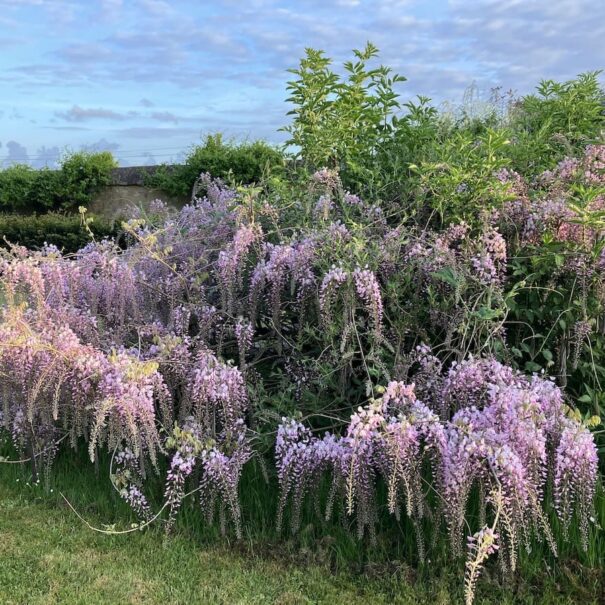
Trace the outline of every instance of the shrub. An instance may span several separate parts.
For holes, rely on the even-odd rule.
[[[37,170],[25,165],[16,165],[0,171],[0,212],[35,213],[62,210],[76,210],[79,206],[88,204],[93,194],[109,183],[111,169],[117,165],[109,152],[92,153],[86,152],[77,152],[64,157],[59,170],[42,169]]]
[[[69,154],[62,159],[60,170],[63,189],[61,205],[63,209],[73,210],[89,202],[92,195],[110,183],[111,170],[116,167],[117,163],[110,152],[77,152]]]
[[[217,178],[226,179],[235,184],[248,184],[260,182],[264,176],[281,173],[284,165],[284,157],[278,150],[262,141],[246,142],[238,144],[224,141],[221,134],[207,136],[202,144],[193,147],[182,164],[161,167],[147,180],[147,184],[174,196],[190,196],[195,182],[201,173],[208,173]]]
[[[590,420],[565,405],[562,390],[546,377],[527,376],[494,358],[507,355],[506,314],[508,243],[493,224],[477,235],[464,223],[428,235],[412,225],[391,227],[377,208],[344,191],[335,171],[323,170],[313,174],[310,189],[318,199],[312,226],[278,220],[282,197],[256,200],[259,190],[237,192],[202,176],[206,196],[177,212],[155,204],[153,224],[137,218],[124,226],[134,243],[124,251],[109,241],[89,244],[71,258],[47,248],[39,252],[12,251],[2,256],[2,320],[0,324],[0,375],[5,398],[1,419],[16,449],[33,452],[36,472],[50,469],[60,441],[67,437],[74,448],[82,437],[93,462],[101,447],[116,452],[110,479],[145,524],[163,515],[170,531],[187,492],[197,493],[209,521],[217,515],[224,533],[230,520],[238,537],[243,535],[238,486],[245,465],[277,429],[277,476],[281,490],[278,525],[291,497],[290,522],[298,530],[305,494],[330,479],[326,515],[355,516],[358,538],[376,539],[382,490],[386,489],[387,509],[399,519],[403,512],[415,529],[418,558],[424,560],[429,531],[449,539],[454,557],[462,556],[464,535],[470,541],[467,583],[469,602],[485,558],[497,550],[504,574],[514,574],[523,544],[545,539],[555,555],[559,546],[546,511],[554,505],[565,538],[578,527],[581,547],[587,549],[591,536],[598,461]],[[145,468],[166,469],[165,488],[158,513],[148,492]],[[536,220],[526,220],[527,238],[543,228]],[[601,152],[590,148],[586,160],[594,169]],[[320,437],[313,434],[328,424],[331,430]],[[439,498],[425,497],[426,484]]]
[[[7,247],[8,243],[21,245],[33,250],[39,249],[47,243],[53,245],[67,253],[74,252],[86,245],[90,240],[90,235],[83,226],[81,217],[77,215],[67,215],[56,213],[48,213],[41,215],[30,215],[0,214],[0,232],[3,238],[0,245]],[[117,228],[97,217],[90,224],[90,228],[97,239],[117,236]]]
[[[403,543],[415,537],[417,562],[447,551],[456,563],[466,553],[465,601],[472,602],[481,568],[496,554],[503,579],[511,581],[527,552],[543,540],[554,557],[568,541],[589,560],[599,559],[598,517],[593,514],[599,463],[597,442],[605,376],[603,320],[605,309],[605,145],[591,145],[535,174],[513,172],[515,138],[493,119],[444,126],[422,99],[402,121],[389,114],[385,149],[405,148],[408,184],[397,182],[410,207],[403,209],[356,179],[377,170],[376,184],[397,165],[380,152],[369,85],[389,76],[383,69],[370,76],[363,63],[375,54],[371,46],[349,68],[352,99],[304,95],[303,105],[318,97],[327,114],[347,122],[349,109],[368,123],[333,156],[307,121],[294,128],[314,157],[292,174],[257,187],[232,187],[204,173],[197,179],[201,193],[179,212],[160,203],[123,226],[132,245],[122,250],[112,241],[92,242],[68,258],[50,247],[35,252],[17,248],[0,253],[0,391],[4,393],[1,426],[15,449],[31,452],[35,474],[50,467],[58,447],[86,443],[91,461],[98,461],[100,448],[111,451],[110,479],[144,524],[163,518],[170,531],[185,498],[195,493],[210,523],[217,517],[223,533],[231,523],[238,537],[243,535],[238,486],[248,460],[275,461],[273,476],[280,488],[277,525],[287,520],[296,532],[307,515],[305,496],[312,491],[315,508],[349,530],[354,517],[358,538],[375,544],[387,511],[395,517]],[[310,52],[301,77],[309,87],[336,86],[322,54]],[[154,496],[148,470],[165,474],[163,494]],[[315,170],[317,158],[333,162]],[[322,124],[329,140],[334,124]],[[361,113],[346,103],[360,101]],[[418,138],[405,143],[404,131]]]
[[[298,69],[289,70],[298,78],[288,82],[289,102],[295,106],[288,114],[294,116],[290,125],[282,129],[290,135],[287,144],[295,149],[295,157],[303,159],[309,169],[316,170],[324,167],[340,169],[346,184],[357,183],[372,177],[371,171],[373,160],[382,148],[391,138],[398,125],[396,113],[400,106],[393,85],[406,80],[403,76],[392,74],[390,69],[381,65],[370,70],[367,63],[378,56],[378,49],[368,42],[364,50],[354,50],[355,60],[344,63],[346,79],[342,78],[331,69],[331,60],[321,51],[307,49]]]
[[[420,211],[434,212],[442,227],[461,221],[476,223],[486,219],[492,211],[500,207],[511,196],[508,187],[497,178],[498,173],[511,164],[504,149],[510,144],[507,131],[488,129],[485,133],[477,136],[466,130],[454,132],[436,151],[431,161],[424,161],[417,167],[412,167],[417,176],[419,189],[416,196],[416,202]]]
[[[59,208],[62,204],[63,184],[60,172],[45,169],[37,170],[25,165],[16,165],[0,171],[0,210],[4,212],[18,212],[23,213],[48,211]]]
[[[567,156],[577,155],[586,145],[598,140],[605,126],[605,95],[599,84],[598,78],[599,72],[589,72],[567,82],[556,82],[552,80],[545,80],[540,83],[535,94],[523,97],[516,104],[511,115],[511,125],[516,141],[511,150],[514,168],[528,176],[532,176],[550,167]]]

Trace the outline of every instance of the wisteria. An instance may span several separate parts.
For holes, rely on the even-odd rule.
[[[255,317],[261,294],[268,287],[269,293],[267,299],[275,325],[279,327],[281,323],[280,317],[282,302],[283,291],[289,278],[296,289],[296,298],[299,304],[304,300],[305,296],[315,284],[316,279],[312,270],[312,265],[317,251],[314,237],[310,237],[290,244],[284,244],[280,245],[266,244],[265,249],[266,258],[261,260],[254,270],[250,287],[250,303],[252,307],[251,317]]]
[[[454,552],[460,555],[462,534],[467,522],[467,505],[474,485],[484,492],[484,503],[495,490],[500,494],[497,527],[504,567],[512,572],[516,567],[519,547],[533,534],[547,541],[556,555],[553,534],[544,509],[545,487],[548,475],[553,477],[557,511],[562,522],[567,527],[575,510],[586,547],[597,474],[597,456],[595,443],[589,431],[567,415],[560,392],[551,381],[536,377],[530,379],[490,359],[472,359],[451,371],[433,400],[424,403],[417,400],[413,386],[398,382],[390,382],[381,396],[353,414],[342,436],[316,437],[300,423],[285,419],[279,429],[276,451],[283,511],[288,495],[293,494],[293,529],[297,527],[303,498],[322,473],[332,473],[334,485],[340,485],[346,513],[357,515],[359,536],[367,529],[372,536],[377,513],[376,494],[378,476],[382,477],[388,488],[388,510],[397,515],[403,500],[407,516],[418,522],[422,518],[427,505],[422,495],[422,461],[425,457],[432,472],[431,484],[440,496],[439,510],[445,518]],[[473,549],[483,549],[483,533],[473,537]],[[461,393],[452,411],[452,390]],[[548,454],[554,447],[557,453],[553,460]]]
[[[235,325],[235,334],[237,341],[240,360],[240,369],[244,370],[246,365],[246,356],[252,346],[254,333],[254,329],[252,324],[240,318]]]
[[[147,522],[151,520],[152,516],[152,511],[148,501],[142,490],[143,479],[140,467],[139,462],[133,452],[129,448],[125,448],[116,454],[114,461],[114,467],[115,471],[112,477],[112,481],[121,496],[130,506],[142,521]]]
[[[327,326],[331,321],[331,310],[337,295],[339,287],[343,285],[348,279],[347,271],[340,267],[332,267],[325,275],[321,283],[319,301],[323,319]]]
[[[345,316],[353,310],[356,300],[361,303],[360,307],[367,312],[375,335],[379,337],[382,329],[383,315],[383,304],[380,286],[377,277],[371,270],[358,268],[351,272],[347,271],[341,267],[332,267],[324,276],[320,287],[319,302],[323,320],[325,325],[329,325],[332,320],[332,312],[338,298],[354,292],[356,296],[351,298],[344,303],[343,315]],[[341,292],[345,284],[349,286],[346,292]],[[344,323],[348,323],[345,318]]]
[[[249,461],[255,457],[261,467],[275,454],[266,484],[279,483],[276,526],[296,534],[304,524],[309,500],[327,521],[351,527],[359,540],[376,541],[383,516],[393,515],[401,527],[412,525],[418,560],[429,559],[430,548],[442,535],[454,558],[467,554],[465,592],[470,603],[480,571],[492,556],[508,578],[518,569],[519,552],[543,540],[555,557],[561,547],[550,517],[555,513],[567,539],[578,526],[581,546],[587,550],[592,534],[599,459],[592,428],[598,422],[574,410],[576,393],[564,388],[570,375],[584,381],[594,345],[604,332],[605,267],[600,214],[605,205],[601,192],[589,190],[584,207],[572,196],[603,183],[605,152],[597,145],[530,181],[514,171],[502,169],[493,177],[509,197],[474,221],[461,219],[434,228],[432,215],[410,225],[372,199],[345,190],[337,169],[320,169],[304,182],[293,200],[230,188],[205,174],[198,180],[192,202],[178,212],[159,203],[125,223],[127,247],[108,241],[92,242],[73,256],[49,246],[35,252],[16,246],[0,253],[0,358],[1,426],[16,456],[32,461],[33,473],[49,472],[61,447],[82,448],[97,465],[109,460],[111,484],[140,520],[139,528],[160,520],[172,532],[186,498],[196,498],[204,520],[242,538],[245,518],[240,502],[242,480],[260,481]],[[570,295],[549,325],[550,296],[562,298],[563,290]],[[160,474],[164,489],[161,495],[148,487],[150,474]],[[597,406],[600,391],[593,389],[579,402]]]
[[[223,305],[232,313],[234,301],[233,298],[235,289],[242,286],[242,264],[246,261],[249,248],[263,236],[258,226],[252,225],[243,225],[237,231],[232,242],[228,245],[227,249],[219,252],[217,263],[217,268],[223,292]]]
[[[555,489],[555,502],[559,516],[566,531],[568,530],[574,508],[577,512],[583,545],[587,548],[589,523],[593,515],[593,503],[595,492],[595,479],[597,472],[598,460],[593,438],[588,430],[574,422],[567,419],[562,422],[563,428],[556,448],[554,485]]]
[[[356,292],[365,305],[371,317],[375,334],[380,335],[382,327],[383,305],[380,288],[376,276],[367,268],[363,269],[357,268],[353,274]]]
[[[160,443],[156,421],[155,397],[158,401],[168,397],[156,364],[138,360],[124,353],[108,354],[83,343],[70,328],[52,323],[42,309],[28,312],[21,307],[10,307],[5,310],[1,327],[3,345],[0,349],[0,363],[5,380],[4,385],[7,401],[12,401],[12,406],[4,408],[4,422],[11,423],[13,417],[25,413],[29,435],[23,435],[35,450],[44,450],[47,444],[42,443],[38,434],[51,435],[66,429],[73,445],[80,436],[88,438],[90,457],[94,459],[97,446],[105,442],[111,448],[125,442],[139,458],[143,453],[154,463]],[[12,421],[14,431],[23,424]]]

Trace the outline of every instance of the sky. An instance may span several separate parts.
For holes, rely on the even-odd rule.
[[[471,84],[485,97],[495,85],[524,95],[542,79],[567,80],[584,71],[605,69],[605,2],[601,0],[35,0],[0,0],[0,167],[17,162],[53,166],[65,150],[111,150],[122,166],[179,161],[190,147],[208,133],[221,132],[238,140],[262,138],[280,144],[285,136],[276,130],[288,123],[286,95],[287,69],[296,67],[306,47],[323,49],[339,65],[369,40],[380,48],[380,61],[408,79],[397,88],[404,101],[422,93],[438,104],[448,101],[459,104]]]

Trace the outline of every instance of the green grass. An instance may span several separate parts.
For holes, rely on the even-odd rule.
[[[404,530],[394,523],[383,526],[376,548],[357,543],[345,526],[313,524],[309,513],[300,537],[275,536],[272,489],[259,483],[257,476],[246,479],[241,487],[245,514],[245,537],[241,542],[219,536],[217,531],[206,526],[194,502],[184,506],[175,535],[166,538],[159,526],[121,536],[96,533],[87,528],[65,503],[59,493],[64,493],[80,514],[96,527],[115,523],[117,529],[126,529],[134,519],[111,487],[103,463],[97,476],[82,454],[64,451],[57,462],[49,492],[29,483],[27,470],[14,465],[0,465],[0,603],[8,605],[126,603],[163,604],[309,604],[422,604],[441,605],[462,602],[461,564],[452,562],[440,547],[431,551],[433,559],[421,566],[407,556],[416,549],[412,541],[406,545]],[[479,585],[477,604],[541,604],[604,603],[601,533],[591,544],[592,552],[582,560],[564,552],[560,560],[551,560],[539,549],[522,559],[523,570],[510,585],[502,585],[496,565],[488,568]]]

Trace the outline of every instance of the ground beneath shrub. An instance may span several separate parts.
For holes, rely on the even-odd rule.
[[[148,530],[123,536],[109,536],[91,531],[66,507],[53,506],[39,489],[26,488],[0,477],[0,602],[4,605],[79,604],[274,604],[287,605],[310,604],[423,604],[437,605],[461,602],[460,578],[442,578],[430,586],[413,585],[403,576],[376,577],[330,573],[327,568],[288,564],[266,554],[254,554],[254,547],[201,546],[189,537],[177,535],[166,539],[160,531]],[[492,591],[488,584],[481,592],[476,603],[598,603],[598,597],[591,598],[586,592],[578,602],[579,593],[572,595],[553,586],[544,589],[539,596],[504,596],[500,590]]]

